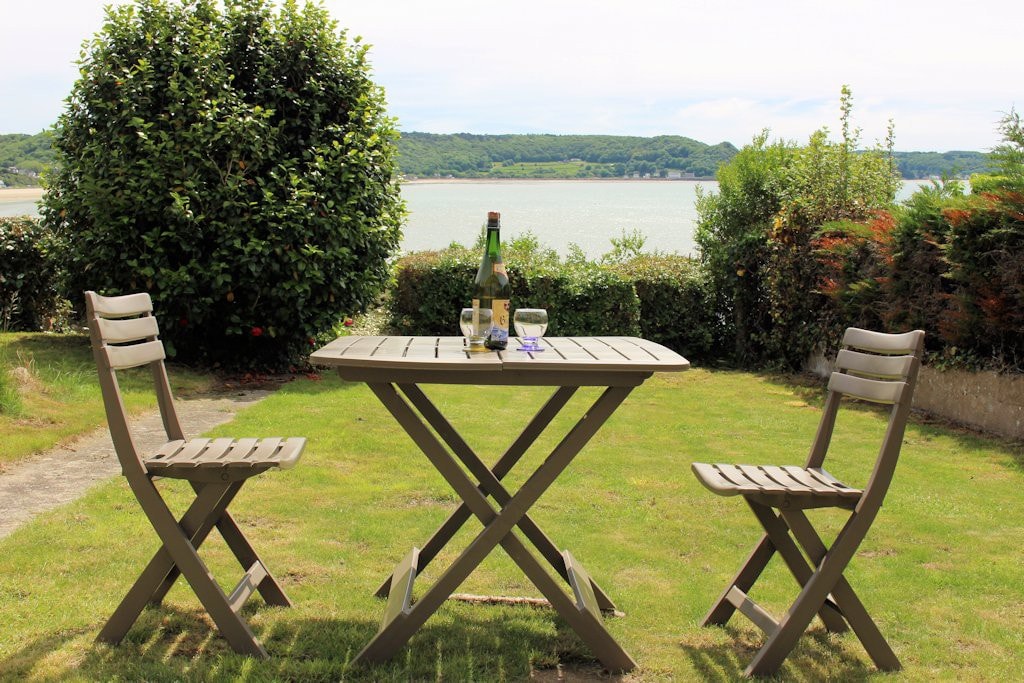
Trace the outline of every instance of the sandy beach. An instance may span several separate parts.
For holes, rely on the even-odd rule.
[[[0,203],[6,203],[30,201],[41,199],[43,192],[43,188],[35,187],[33,188],[4,188],[0,189]]]

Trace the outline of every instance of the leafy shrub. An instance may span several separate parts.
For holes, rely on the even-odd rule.
[[[46,222],[67,242],[68,288],[77,302],[85,288],[113,294],[150,290],[168,349],[180,359],[256,367],[281,366],[305,353],[347,313],[361,309],[374,300],[389,280],[388,257],[398,246],[403,208],[394,179],[396,131],[384,113],[383,92],[368,79],[367,47],[347,39],[322,7],[285,2],[275,15],[270,0],[227,0],[221,12],[213,0],[170,3],[160,0],[137,0],[136,4],[109,8],[104,29],[86,48],[77,81],[54,131],[58,170],[48,177],[43,212]]]
[[[640,305],[630,281],[613,270],[591,264],[525,274],[525,290],[519,297],[513,289],[513,309],[520,307],[546,308],[549,314],[548,334],[555,336],[596,335],[614,336],[639,334]]]
[[[886,147],[858,151],[859,131],[849,129],[853,95],[844,86],[840,102],[842,137],[838,142],[829,141],[827,128],[815,132],[803,148],[779,142],[768,146],[765,132],[718,172],[719,194],[700,197],[697,206],[699,217],[697,241],[724,316],[735,331],[734,359],[740,363],[777,364],[797,370],[828,333],[834,318],[833,299],[821,288],[827,274],[815,254],[823,227],[841,221],[866,222],[879,210],[891,207],[900,182],[893,159],[891,127]]]
[[[950,302],[950,316],[943,332],[948,343],[964,348],[979,359],[1019,370],[1024,368],[1024,193],[1014,188],[972,197],[967,209],[949,207],[942,212],[950,227],[946,256],[949,267],[948,277],[956,284]]]
[[[755,364],[765,359],[764,343],[771,331],[772,324],[767,295],[766,268],[768,257],[768,239],[774,217],[784,204],[784,173],[793,160],[794,146],[781,140],[768,144],[768,132],[764,131],[717,172],[718,193],[699,193],[696,205],[698,216],[695,241],[699,248],[701,264],[714,297],[713,305],[723,324],[723,350],[727,349],[732,360],[742,365]]]
[[[640,307],[639,322],[641,336],[664,345],[691,359],[707,360],[719,355],[722,344],[723,323],[713,307],[715,299],[709,281],[698,262],[688,257],[675,255],[640,256],[615,267],[616,271],[632,284]]]
[[[512,287],[512,308],[535,307],[548,309],[550,317],[548,335],[607,335],[636,334],[638,330],[639,304],[629,281],[614,272],[593,265],[553,267],[548,260],[533,263],[510,260],[515,250],[502,250]],[[395,269],[395,285],[389,296],[389,324],[397,333],[415,335],[458,335],[457,319],[459,310],[470,305],[473,283],[479,263],[479,254],[457,245],[443,251],[414,253],[399,259]]]
[[[949,306],[956,284],[948,277],[949,267],[946,255],[949,233],[949,224],[944,214],[948,208],[964,208],[969,200],[965,197],[960,183],[952,181],[923,186],[899,207],[895,214],[896,222],[892,234],[890,280],[884,291],[885,301],[880,303],[886,328],[893,331],[923,329],[929,332],[925,339],[928,349],[933,352],[941,351],[944,336],[941,332],[949,326]]]
[[[55,258],[56,246],[53,233],[37,219],[27,216],[17,217],[0,217],[0,330],[27,330],[53,329],[62,325],[60,301],[55,284],[58,274],[58,265]]]
[[[389,297],[389,324],[397,334],[414,335],[458,335],[458,314],[461,309],[470,305],[472,285],[479,265],[466,249],[457,247],[443,251],[421,252],[411,254],[400,259],[395,268],[395,282]]]

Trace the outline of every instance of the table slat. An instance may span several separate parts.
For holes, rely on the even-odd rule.
[[[463,337],[389,336],[350,336],[336,339],[311,355],[311,362],[324,366],[346,368],[395,368],[444,372],[468,372],[509,370],[541,373],[571,370],[626,372],[680,371],[690,367],[686,359],[662,345],[635,337],[553,337],[540,340],[545,349],[541,352],[524,352],[516,350],[521,342],[513,337],[506,351],[469,352]]]

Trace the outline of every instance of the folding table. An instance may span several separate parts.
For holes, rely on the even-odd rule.
[[[609,671],[630,671],[636,663],[612,637],[603,624],[602,612],[615,611],[614,603],[569,551],[560,551],[527,512],[633,390],[656,372],[687,370],[688,360],[659,344],[633,337],[572,337],[543,339],[544,352],[517,352],[518,339],[512,338],[507,351],[469,352],[462,337],[349,336],[336,339],[310,356],[313,363],[336,368],[343,380],[365,382],[463,501],[421,548],[413,548],[377,592],[389,596],[381,629],[357,656],[356,661],[381,661],[392,657],[459,586],[490,552],[500,545]],[[554,392],[496,463],[489,468],[420,389],[422,384],[457,384],[493,386],[554,386]],[[501,481],[582,386],[605,387],[602,393],[516,492],[509,492]],[[412,594],[414,579],[472,515],[484,528],[429,589],[413,603]],[[568,584],[571,594],[545,569],[542,559]],[[539,556],[511,531],[517,526]]]

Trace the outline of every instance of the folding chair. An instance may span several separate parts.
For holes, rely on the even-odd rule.
[[[265,658],[267,654],[239,613],[244,603],[257,589],[269,605],[288,606],[292,605],[226,509],[247,479],[273,468],[289,468],[296,463],[305,445],[305,439],[185,439],[177,416],[163,360],[165,356],[149,294],[142,293],[106,298],[91,291],[85,293],[89,331],[111,436],[125,478],[163,544],[100,632],[96,640],[118,644],[148,604],[159,605],[179,575],[183,575],[231,647],[239,653]],[[115,371],[144,365],[151,367],[167,442],[153,453],[140,453],[134,443]],[[196,551],[215,526],[246,572],[230,595],[226,595]],[[175,518],[153,481],[158,477],[187,480],[197,495],[180,520]]]
[[[816,613],[830,632],[845,631],[849,623],[879,670],[900,670],[900,662],[842,574],[874,521],[891,481],[899,455],[923,351],[924,331],[886,334],[849,327],[845,333],[828,386],[828,395],[819,427],[804,467],[756,466],[694,463],[691,468],[701,483],[715,493],[724,496],[742,495],[766,531],[743,565],[704,618],[702,625],[724,625],[737,609],[769,636],[746,670],[746,676],[776,673]],[[845,485],[821,467],[830,443],[842,395],[879,403],[892,404],[883,441],[866,487],[862,490]],[[775,552],[779,553],[803,590],[779,622],[746,596]],[[827,548],[803,511],[816,508],[843,508],[852,512],[831,546]],[[802,548],[810,560],[810,565],[798,549]]]

